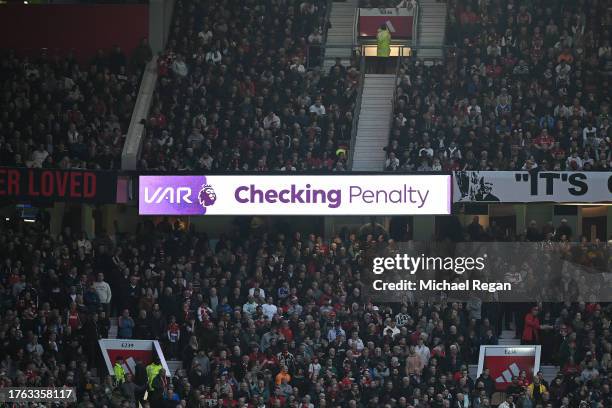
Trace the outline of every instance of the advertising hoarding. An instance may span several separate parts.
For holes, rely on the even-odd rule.
[[[113,172],[82,170],[36,169],[0,167],[0,200],[35,201],[65,201],[91,203],[115,203],[117,195],[117,173]]]
[[[156,354],[159,358],[162,366],[166,371],[168,377],[172,375],[169,369],[158,341],[154,340],[109,339],[101,339],[98,341],[101,349],[107,370],[110,375],[114,375],[113,367],[118,357],[121,357],[124,361],[123,367],[126,373],[135,374],[135,367],[138,360],[142,361],[145,366],[151,363]]]
[[[503,391],[507,389],[511,382],[513,377],[517,377],[521,371],[526,370],[528,381],[531,381],[540,368],[541,345],[509,345],[505,346],[501,345],[486,345],[480,347],[479,361],[478,368],[477,377],[479,377],[485,368],[489,369],[491,377],[495,383],[496,390]]]

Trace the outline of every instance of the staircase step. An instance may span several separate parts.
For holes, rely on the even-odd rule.
[[[386,154],[383,149],[388,144],[392,106],[392,98],[396,85],[395,75],[383,74],[365,74],[359,120],[357,127],[357,134],[353,158],[353,170],[374,171],[382,171]]]
[[[500,339],[504,338],[505,339],[513,339],[515,336],[515,331],[513,330],[502,330],[501,334],[499,337]]]
[[[168,367],[172,376],[174,376],[177,370],[182,369],[183,365],[182,361],[178,360],[166,360]]]

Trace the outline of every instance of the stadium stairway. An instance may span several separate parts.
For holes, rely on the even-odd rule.
[[[520,345],[520,339],[516,338],[515,337],[515,331],[513,330],[502,330],[502,332],[498,340],[500,345]]]
[[[350,61],[354,39],[354,23],[355,15],[358,5],[358,0],[347,0],[343,2],[331,2],[330,22],[331,26],[327,33],[327,38],[323,64],[324,73],[328,71],[330,67],[334,65],[337,57],[341,58],[343,65],[348,66]]]
[[[446,2],[437,0],[419,0],[419,24],[418,28],[419,46],[425,48],[419,48],[417,55],[418,58],[427,60],[436,59],[440,59],[444,56],[442,47],[444,44],[446,25],[447,9]]]
[[[173,376],[175,375],[178,370],[182,369],[183,365],[181,360],[168,360],[166,361],[169,369]]]
[[[117,338],[118,328],[118,318],[114,317],[112,317],[108,320],[110,320],[110,326],[108,336],[108,338],[113,339]]]
[[[394,74],[365,74],[362,97],[359,116],[352,170],[357,171],[382,171],[385,160],[385,153],[383,149],[388,143],[391,123],[392,107],[392,101],[396,79]]]

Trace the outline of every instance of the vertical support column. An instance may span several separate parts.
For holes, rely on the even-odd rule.
[[[109,235],[113,235],[116,233],[115,228],[114,221],[116,218],[117,205],[104,205],[101,210],[102,212],[102,220],[103,226],[97,226],[99,230],[104,229]]]
[[[606,239],[608,240],[612,240],[612,204],[611,206],[607,206],[607,218]]]
[[[514,206],[516,222],[516,231],[517,235],[523,234],[525,232],[527,224],[526,218],[527,212],[525,204],[516,204]]]
[[[149,43],[154,55],[163,50],[164,46],[164,37],[165,31],[164,20],[164,0],[149,0]]]
[[[49,225],[50,233],[53,236],[59,235],[62,231],[63,218],[66,204],[63,202],[56,202],[53,207],[49,209],[50,221]]]
[[[93,207],[88,204],[81,204],[81,227],[83,232],[90,238],[95,236],[95,221],[93,217]]]
[[[174,4],[174,0],[149,0],[149,42],[154,55],[158,53],[164,49],[170,29]]]

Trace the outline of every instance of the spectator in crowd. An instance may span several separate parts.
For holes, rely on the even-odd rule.
[[[147,38],[143,38],[140,43],[133,51],[130,59],[132,64],[134,72],[142,72],[147,63],[151,61],[153,57],[153,54]]]
[[[514,398],[512,395],[508,395],[505,399],[498,407],[499,408],[517,408],[516,404],[514,402]]]
[[[104,276],[102,273],[98,273],[96,280],[93,285],[97,294],[101,305],[106,314],[110,313],[110,304],[112,297],[112,292],[109,284],[104,281]]]
[[[133,336],[133,329],[135,325],[133,318],[130,315],[130,311],[126,308],[118,319],[118,338],[131,339]]]

